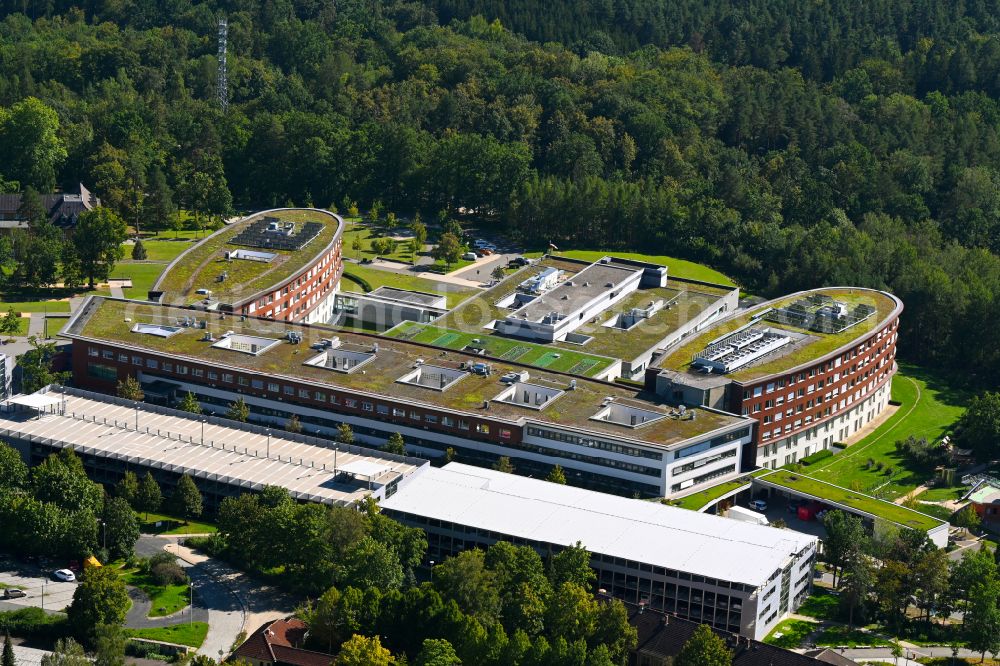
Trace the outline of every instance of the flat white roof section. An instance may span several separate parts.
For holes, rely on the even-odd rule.
[[[29,395],[22,395],[11,398],[8,403],[28,407],[33,409],[42,410],[57,406],[62,402],[58,397],[41,394],[31,394]]]
[[[797,554],[816,542],[817,538],[790,530],[756,525],[644,501],[630,499],[451,462],[441,469],[430,468],[404,485],[395,495],[381,502],[383,508],[534,541],[569,547],[579,541],[591,552],[753,586],[762,586]]]
[[[184,329],[179,326],[171,326],[147,323],[137,323],[132,327],[131,332],[150,335],[166,338],[170,337]]]
[[[261,354],[282,341],[276,339],[240,334],[236,334],[231,332],[226,334],[218,341],[213,344],[212,347],[231,350],[256,356]]]
[[[81,454],[119,460],[129,464],[162,469],[191,476],[196,480],[207,480],[258,491],[268,484],[286,488],[294,499],[331,504],[351,503],[370,494],[367,485],[338,479],[340,472],[365,475],[365,479],[381,485],[422,469],[417,459],[390,455],[354,446],[339,445],[335,448],[313,445],[275,428],[269,435],[260,428],[244,428],[220,424],[222,420],[183,416],[174,410],[161,409],[139,403],[138,407],[116,404],[117,399],[92,397],[84,392],[70,389],[65,394],[52,392],[19,397],[14,404],[33,407],[37,404],[66,403],[64,409],[38,416],[10,407],[0,411],[0,438],[39,441],[51,447],[72,448]]]

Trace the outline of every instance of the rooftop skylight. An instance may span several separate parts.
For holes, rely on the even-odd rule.
[[[257,356],[263,353],[272,347],[280,343],[280,340],[269,338],[239,334],[229,332],[211,346],[215,348],[226,349],[252,355]]]
[[[467,375],[467,372],[456,369],[422,364],[414,370],[401,377],[398,382],[441,391],[447,390]]]
[[[664,413],[612,401],[606,405],[592,417],[592,419],[629,427],[639,427],[665,418]]]
[[[552,401],[564,394],[563,390],[532,383],[522,382],[516,382],[500,393],[494,400],[503,403],[538,410],[545,409]]]
[[[352,373],[375,358],[376,352],[372,351],[351,350],[338,347],[325,350],[305,362],[308,365],[342,373]]]
[[[172,326],[149,323],[136,323],[131,330],[134,333],[157,336],[158,337],[168,338],[182,331],[184,327],[176,326]]]

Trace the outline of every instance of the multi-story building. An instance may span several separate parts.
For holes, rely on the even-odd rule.
[[[432,457],[444,456],[449,447],[465,460],[489,464],[506,455],[520,472],[544,476],[559,463],[573,484],[627,495],[670,496],[687,488],[738,475],[742,448],[751,441],[751,419],[712,408],[683,409],[651,397],[634,388],[412,342],[318,326],[198,312],[154,304],[93,298],[82,306],[61,334],[73,340],[73,375],[76,386],[109,393],[128,375],[140,379],[147,399],[171,405],[191,391],[207,412],[224,413],[231,402],[242,396],[255,422],[282,425],[294,414],[310,432],[333,438],[342,422],[351,425],[359,441],[380,444],[396,431],[404,437],[408,451]]]
[[[543,556],[580,543],[590,552],[598,587],[612,596],[758,639],[803,601],[811,587],[817,538],[789,530],[778,530],[648,502],[614,496],[456,463],[437,469],[422,460],[257,426],[70,388],[48,387],[34,394],[17,397],[0,407],[0,436],[34,465],[60,449],[73,448],[91,479],[109,486],[118,482],[126,472],[151,473],[168,492],[183,474],[193,478],[211,511],[225,498],[274,486],[284,488],[298,501],[347,506],[371,496],[389,516],[427,531],[429,547],[425,564],[431,565],[464,549],[487,546],[501,539],[536,548]]]
[[[334,314],[335,297],[342,272],[342,238],[344,222],[339,216],[321,209],[275,209],[257,213],[224,227],[182,253],[165,270],[148,294],[149,300],[205,310],[286,321],[307,322],[328,322]]]
[[[437,561],[463,550],[487,546],[500,540],[533,547],[545,556],[580,542],[589,551],[599,587],[613,597],[708,624],[749,638],[762,639],[789,612],[794,612],[811,590],[817,539],[795,531],[751,524],[655,503],[612,496],[554,483],[453,463],[426,470],[380,504],[388,515],[408,525],[422,528],[428,534],[428,557]]]
[[[728,316],[664,357],[657,366],[646,373],[647,387],[664,397],[693,405],[709,405],[756,420],[753,449],[741,458],[748,469],[755,465],[774,469],[851,438],[875,419],[889,403],[891,380],[896,371],[895,353],[902,302],[890,293],[856,288],[825,288],[789,295]]]

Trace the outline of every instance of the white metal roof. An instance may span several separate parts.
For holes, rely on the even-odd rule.
[[[450,462],[442,469],[430,469],[406,483],[393,497],[382,501],[382,507],[534,541],[566,546],[580,541],[589,551],[699,575],[758,586],[763,585],[795,555],[817,538],[790,530],[761,526],[641,500],[635,500]]]
[[[399,474],[410,474],[417,469],[416,465],[389,457],[377,458],[377,452],[339,445],[337,450],[286,438],[281,430],[270,434],[205,422],[197,417],[157,412],[140,404],[136,408],[68,393],[64,396],[60,394],[35,394],[10,401],[35,407],[32,403],[59,404],[65,396],[65,409],[35,417],[34,413],[0,410],[0,438],[10,437],[40,441],[62,448],[71,446],[78,452],[132,463],[253,490],[260,490],[266,485],[284,487],[295,499],[332,504],[353,502],[369,494],[368,490],[355,483],[342,483],[334,479],[347,466],[361,466],[374,482],[389,483]]]
[[[339,466],[339,471],[347,472],[353,474],[374,478],[390,470],[391,467],[373,461],[361,460],[355,460]]]
[[[61,400],[57,397],[40,394],[31,394],[27,395],[21,395],[13,397],[8,402],[14,404],[28,407],[40,410],[56,406],[60,404]]]

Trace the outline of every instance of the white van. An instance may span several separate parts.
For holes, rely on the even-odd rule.
[[[470,251],[463,254],[461,258],[467,261],[476,261],[478,257],[475,253]]]

